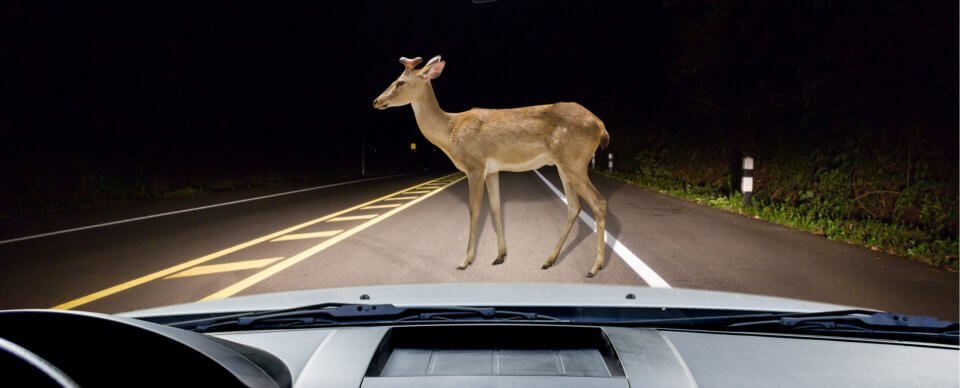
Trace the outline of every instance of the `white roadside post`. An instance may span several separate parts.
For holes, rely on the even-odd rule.
[[[752,157],[746,156],[743,159],[742,171],[743,169],[741,188],[743,195],[743,206],[750,206],[751,204],[753,188],[753,177],[754,161]]]
[[[609,153],[608,156],[608,168],[610,173],[614,172],[613,171],[613,153]]]
[[[596,159],[595,154],[591,159],[591,169],[596,169]]]

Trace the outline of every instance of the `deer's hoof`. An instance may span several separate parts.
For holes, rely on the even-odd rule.
[[[499,254],[496,259],[492,262],[492,265],[497,265],[502,264],[505,260],[506,253],[502,253],[504,254]]]
[[[549,263],[546,263],[542,265],[541,269],[544,270],[545,270],[551,267],[553,265]]]
[[[588,275],[587,273],[586,278],[593,278],[598,273],[594,272],[588,272]]]
[[[459,270],[464,270],[468,267],[464,265],[458,265],[457,268]]]

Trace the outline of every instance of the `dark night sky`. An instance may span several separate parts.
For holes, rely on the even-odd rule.
[[[400,71],[397,57],[443,55],[450,65],[442,80],[435,83],[443,107],[455,111],[477,106],[502,107],[542,103],[556,100],[613,101],[624,98],[637,103],[653,101],[656,90],[650,86],[662,83],[663,50],[669,31],[655,15],[663,12],[655,2],[641,8],[604,5],[509,1],[479,5],[466,1],[407,2],[345,2],[315,2],[305,5],[240,6],[230,3],[198,7],[188,3],[150,8],[139,4],[125,6],[134,8],[86,9],[69,5],[42,12],[23,11],[17,21],[16,70],[23,73],[13,80],[15,90],[22,92],[13,103],[31,114],[26,120],[42,120],[58,114],[83,121],[78,126],[98,133],[102,115],[162,123],[172,128],[196,123],[199,130],[220,133],[216,128],[272,121],[297,124],[290,131],[348,132],[355,137],[357,128],[378,132],[410,127],[409,112],[376,113],[369,103]]]
[[[399,150],[412,140],[423,144],[409,108],[375,111],[370,103],[401,70],[397,58],[442,54],[448,65],[434,85],[442,107],[451,112],[477,107],[510,107],[562,101],[579,101],[607,122],[616,145],[646,127],[685,126],[703,138],[722,137],[733,128],[747,128],[759,119],[796,129],[809,103],[805,90],[821,72],[825,83],[849,92],[849,98],[830,101],[831,90],[823,90],[820,104],[924,107],[913,109],[950,126],[956,122],[956,2],[883,4],[861,9],[857,2],[802,1],[752,6],[739,2],[719,14],[708,1],[624,2],[503,0],[477,5],[467,0],[434,1],[318,1],[298,4],[161,2],[124,2],[107,7],[69,2],[54,6],[19,0],[3,10],[3,62],[9,67],[0,78],[0,127],[6,140],[0,151],[12,159],[0,171],[25,186],[43,186],[91,172],[134,171],[138,174],[170,175],[200,169],[206,174],[291,168],[322,169],[354,162],[361,137]],[[847,74],[841,83],[829,78],[837,74]]]

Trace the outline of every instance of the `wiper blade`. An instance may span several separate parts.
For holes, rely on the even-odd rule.
[[[780,318],[777,324],[786,327],[796,327],[808,323],[819,323],[826,327],[831,326],[827,323],[848,322],[868,327],[889,327],[905,329],[936,330],[944,330],[957,327],[957,322],[944,321],[928,316],[917,316],[880,312],[871,312],[854,311],[850,312],[836,312],[824,314],[811,314],[800,316],[785,316]],[[763,321],[744,322],[733,325],[740,326],[768,323]]]
[[[542,320],[554,322],[566,322],[550,316],[531,312],[501,310],[491,307],[478,308],[453,306],[427,307],[399,307],[388,304],[322,304],[284,310],[236,314],[208,319],[173,323],[172,326],[198,331],[241,330],[250,329],[331,326],[370,324],[408,323],[423,321],[509,321],[518,320],[535,321]]]
[[[635,320],[617,322],[612,324],[640,327],[685,328],[715,330],[739,330],[773,332],[814,332],[825,334],[869,335],[888,338],[915,338],[932,339],[939,342],[958,343],[958,322],[942,321],[933,317],[907,315],[865,310],[842,310],[836,311],[809,313],[774,313],[738,314],[662,319]]]
[[[457,307],[455,308],[445,308],[440,311],[434,311],[422,312],[397,319],[396,321],[425,320],[452,320],[462,317],[474,317],[479,316],[483,318],[495,318],[498,316],[505,320],[539,320],[562,321],[557,318],[533,312],[528,312],[501,310],[492,307],[482,308]]]
[[[170,326],[184,329],[193,330],[215,324],[234,321],[244,317],[259,316],[257,315],[289,312],[310,309],[332,309],[348,305],[341,303],[327,303],[314,305],[304,306],[295,308],[278,310],[254,311],[230,314],[219,315],[211,317],[164,323]]]
[[[809,314],[801,316],[783,316],[776,319],[746,321],[730,323],[727,327],[734,328],[761,327],[770,327],[796,331],[816,331],[861,332],[894,334],[939,335],[958,337],[958,322],[943,321],[933,317],[925,316],[918,316],[879,312],[852,311],[814,314]]]

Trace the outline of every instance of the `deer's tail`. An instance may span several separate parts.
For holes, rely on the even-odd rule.
[[[600,137],[600,145],[601,149],[606,149],[608,146],[610,141],[610,137],[607,131],[603,122],[598,119],[597,121],[601,132]]]

